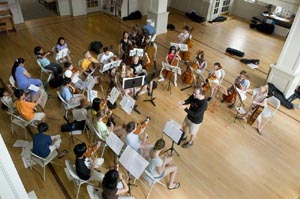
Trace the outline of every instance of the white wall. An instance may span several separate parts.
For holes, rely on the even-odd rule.
[[[252,20],[250,19],[254,16],[261,16],[260,14],[264,11],[267,10],[264,4],[252,3],[242,0],[234,0],[230,15],[231,14],[242,18]],[[259,17],[261,18],[263,17]]]
[[[13,19],[15,24],[23,23],[24,22],[22,13],[20,5],[19,0],[0,0],[0,2],[5,2],[7,1],[9,5],[9,7],[13,15]]]

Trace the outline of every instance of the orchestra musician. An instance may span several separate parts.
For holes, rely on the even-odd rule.
[[[196,56],[194,60],[191,65],[192,69],[194,69],[193,73],[194,75],[194,86],[198,85],[197,84],[197,80],[201,78],[203,81],[203,75],[207,66],[207,62],[204,58],[204,51],[199,50],[196,54]]]
[[[149,34],[144,40],[143,45],[142,43],[142,47],[144,50],[145,56],[147,56],[149,57],[149,61],[148,58],[146,63],[144,60],[144,67],[148,70],[154,67],[155,70],[156,68],[156,61],[157,49],[157,45],[153,42],[151,42],[151,37]]]
[[[189,45],[188,46],[188,51],[184,52],[182,51],[180,52],[180,56],[182,59],[182,60],[186,61],[190,61],[190,48],[192,48],[192,39],[191,41],[192,37],[191,32],[192,32],[192,28],[188,28],[190,27],[186,25],[186,26],[183,27],[183,31],[178,35],[178,43],[185,44]]]
[[[246,120],[247,118],[248,124],[250,120],[252,124],[257,120],[257,130],[260,135],[262,135],[262,131],[261,126],[262,116],[264,108],[265,107],[267,106],[267,99],[269,96],[268,91],[269,87],[268,84],[267,84],[255,89],[253,89],[252,103],[245,114],[238,115],[236,118],[239,119]]]
[[[133,149],[139,153],[146,159],[149,157],[149,151],[153,146],[147,142],[148,136],[148,134],[143,131],[145,130],[144,128],[140,134],[135,134],[135,129],[136,131],[137,126],[135,122],[131,121],[132,122],[127,123],[125,127],[126,133],[126,144],[133,148]],[[141,134],[144,134],[142,140],[139,139],[139,138]]]
[[[134,48],[138,48],[141,47],[142,42],[143,38],[143,35],[141,30],[139,26],[138,25],[134,25],[136,26],[133,26],[132,31],[130,34],[129,38],[132,43],[132,45]]]
[[[236,102],[237,96],[237,94],[235,90],[234,86],[239,89],[243,92],[246,93],[250,85],[250,81],[248,80],[248,76],[246,71],[242,70],[239,75],[235,80],[232,86],[228,89],[227,90],[228,95],[223,95],[223,97],[222,102],[226,102],[231,103],[228,107],[229,108],[233,108]]]
[[[92,57],[91,53],[88,50],[83,53],[84,58],[82,59],[81,64],[79,67],[81,67],[81,69],[84,73],[85,74],[87,75],[88,74],[97,67],[99,66],[99,62],[96,58]]]
[[[132,48],[132,43],[130,39],[129,38],[129,33],[126,31],[124,31],[123,34],[123,38],[120,40],[119,45],[119,56],[126,64],[130,64],[131,60],[129,56],[130,51]]]
[[[178,67],[179,63],[179,62],[181,59],[182,58],[178,55],[178,51],[176,51],[176,47],[175,46],[171,46],[169,49],[169,51],[165,59],[166,63],[167,63],[172,66],[177,67]],[[168,71],[163,67],[162,66],[160,73],[160,79],[158,81],[160,82],[165,80],[164,77],[164,76],[168,78],[172,78],[173,75],[174,82],[174,86],[177,87],[177,73],[174,73],[170,71]]]
[[[93,160],[92,156],[88,157],[84,154],[88,153],[86,152],[93,153],[96,151],[89,151],[92,150],[88,148],[85,143],[79,143],[81,144],[77,144],[74,148],[74,152],[76,157],[75,166],[76,168],[76,172],[79,178],[83,180],[91,180],[99,182],[103,182],[102,181],[104,177],[104,174],[96,170],[97,168],[103,164],[104,160],[103,158],[96,158],[95,156]],[[95,149],[97,149],[101,146],[99,141],[95,147]]]
[[[56,53],[57,53],[62,50],[67,49],[68,49],[68,47],[64,37],[59,37],[56,45],[55,48]],[[60,61],[60,63],[68,62],[72,62],[70,54],[70,50],[68,50],[68,53],[58,61]]]
[[[220,63],[216,62],[215,64],[214,62],[214,69],[208,74],[208,78],[207,77],[206,82],[202,82],[202,86],[205,93],[209,88],[211,90],[210,95],[207,99],[207,101],[210,101],[214,95],[217,89],[210,87],[208,79],[209,80],[210,80],[218,84],[221,82],[222,78],[222,73],[221,68],[222,70],[222,65]]]

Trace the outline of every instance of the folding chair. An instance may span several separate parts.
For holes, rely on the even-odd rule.
[[[42,81],[43,73],[44,73],[48,76],[47,81],[46,81],[44,86],[47,87],[47,86],[53,75],[53,72],[50,70],[45,69],[41,64],[38,59],[36,61],[39,66],[41,70],[41,79]]]
[[[260,121],[264,123],[261,124],[261,131],[264,128],[267,123],[271,121],[271,125],[273,122],[273,120],[276,113],[280,106],[280,100],[278,99],[274,96],[271,97],[267,99],[268,106],[266,106],[263,110],[261,114],[261,120],[264,118],[267,119],[263,122],[263,121]]]
[[[84,180],[80,179],[76,173],[74,165],[71,165],[71,164],[70,160],[65,160],[66,167],[68,172],[72,178],[72,179],[74,183],[78,188],[77,187],[76,199],[77,199],[80,191],[81,185],[85,184],[89,184],[93,185],[88,181],[90,180]]]
[[[40,157],[32,152],[31,150],[30,155],[30,168],[32,171],[32,162],[34,162],[40,165],[43,169],[43,179],[45,182],[45,178],[46,166],[50,163],[56,164],[62,166],[59,164],[51,161],[54,159],[54,158],[58,156],[58,152],[55,150],[53,151],[45,158]]]
[[[68,111],[80,106],[81,105],[80,102],[72,104],[71,104],[64,100],[59,91],[56,91],[58,97],[61,101],[61,108],[63,107],[65,111],[65,116],[67,119]]]
[[[152,189],[154,185],[155,184],[157,183],[166,187],[166,185],[160,181],[163,177],[158,179],[153,177],[150,172],[149,173],[146,169],[143,174],[143,178],[150,184],[150,190],[149,188],[148,192],[146,196],[146,199],[148,199],[152,190]]]

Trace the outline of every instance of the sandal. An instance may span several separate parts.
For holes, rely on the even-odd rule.
[[[180,183],[179,182],[175,182],[175,183],[174,187],[169,187],[168,185],[168,189],[171,190],[178,189],[180,187]]]
[[[63,150],[58,156],[59,160],[60,159],[66,155],[68,151],[67,150]]]

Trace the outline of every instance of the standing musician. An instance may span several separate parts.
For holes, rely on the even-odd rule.
[[[145,56],[148,56],[149,58],[149,62],[145,62],[147,61],[145,59],[143,64],[144,66],[147,70],[150,70],[153,66],[155,70],[156,68],[156,61],[157,49],[157,45],[153,42],[151,42],[151,37],[150,35],[146,37],[142,45],[142,47],[144,50]]]
[[[90,154],[94,153],[100,146],[100,142],[99,141],[95,147],[92,147],[96,149],[91,149],[87,148],[86,144],[84,143],[77,144],[74,148],[74,152],[76,156],[75,166],[76,168],[76,172],[79,178],[83,180],[93,180],[101,183],[105,175],[94,169],[100,166],[101,166],[105,159],[101,158],[95,158],[93,159]]]
[[[246,93],[250,85],[250,81],[248,80],[248,76],[246,71],[242,70],[240,73],[240,74],[235,80],[232,86],[228,89],[227,90],[228,95],[225,95],[224,93],[223,97],[222,102],[226,102],[231,103],[228,107],[229,108],[233,108],[236,102],[237,94],[235,90],[234,86],[241,90],[242,92]]]
[[[185,61],[190,61],[190,48],[192,48],[192,36],[191,34],[192,28],[189,28],[189,26],[185,26],[184,25],[183,30],[178,36],[178,43],[185,44],[189,45],[188,46],[188,51],[185,52],[181,51],[180,54],[181,58]]]
[[[267,99],[269,96],[268,91],[269,87],[268,84],[267,84],[253,90],[252,103],[249,108],[245,114],[239,115],[238,114],[237,119],[248,120],[248,124],[250,122],[253,124],[257,119],[257,130],[260,135],[262,135],[261,123],[262,119],[261,116],[265,106],[266,108],[267,106]]]
[[[129,57],[130,50],[134,49],[132,47],[132,43],[129,38],[129,33],[126,31],[124,31],[123,34],[123,38],[120,40],[119,45],[119,56],[126,64],[130,64],[131,60],[130,55]]]
[[[172,66],[177,67],[178,67],[179,63],[179,62],[181,59],[182,58],[178,55],[178,51],[176,51],[176,47],[175,46],[171,46],[167,55],[165,59],[166,63],[167,63]],[[158,81],[160,82],[166,80],[163,78],[172,78],[172,75],[174,78],[174,86],[177,87],[177,73],[174,73],[170,71],[168,71],[163,67],[162,66],[160,73],[160,79]]]
[[[136,48],[137,48],[141,47],[143,38],[143,36],[141,28],[137,25],[135,25],[134,27],[133,25],[132,31],[129,36],[130,41],[132,42],[132,46]]]
[[[148,159],[149,155],[150,149],[152,146],[151,144],[147,143],[148,135],[149,134],[145,133],[144,132],[145,128],[141,130],[143,131],[138,134],[135,133],[137,126],[135,122],[131,121],[132,122],[127,123],[125,127],[126,133],[126,144],[133,148],[134,150],[138,152],[146,159]],[[144,136],[143,135],[142,142],[139,138],[140,133],[141,134],[144,133]]]
[[[222,70],[222,65],[220,63],[216,62],[215,64],[214,62],[214,69],[208,74],[208,78],[207,77],[206,82],[202,82],[203,91],[206,92],[207,92],[209,88],[211,90],[210,95],[207,99],[207,101],[210,101],[214,95],[217,89],[210,87],[208,79],[209,80],[210,80],[218,84],[221,82],[222,78],[222,73],[221,68]]]
[[[190,140],[183,144],[182,147],[184,148],[188,148],[193,145],[193,143],[195,139],[199,129],[203,121],[205,111],[207,110],[207,102],[204,95],[202,88],[198,87],[196,87],[193,93],[188,99],[179,101],[178,104],[180,108],[184,109],[184,111],[188,113],[184,120],[182,127],[184,135],[183,134],[182,140],[186,140],[187,138],[188,133],[191,134]]]

